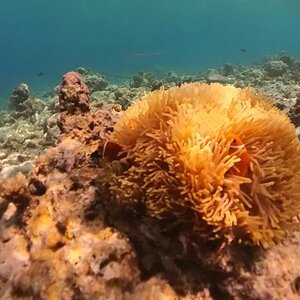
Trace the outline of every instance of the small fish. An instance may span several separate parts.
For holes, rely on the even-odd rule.
[[[147,52],[144,52],[130,53],[123,55],[123,58],[128,59],[140,58],[144,58],[160,56],[164,54],[164,52],[160,51],[151,51]]]
[[[44,72],[41,72],[36,75],[40,77],[44,75]]]
[[[243,48],[242,49],[241,47],[240,52],[245,53],[247,52],[247,49]]]
[[[159,56],[163,54],[163,52],[161,51],[154,51],[152,52],[142,52],[133,54],[133,56],[137,56],[138,58],[138,56],[142,57],[149,56]]]
[[[118,144],[114,142],[106,141],[101,142],[98,148],[98,153],[99,153],[101,158],[107,157],[110,161],[120,159],[126,156],[125,153],[122,153],[122,147]]]
[[[234,154],[238,151],[237,155],[240,160],[241,161],[236,162],[232,168],[230,170],[232,174],[244,177],[246,177],[250,168],[251,159],[246,147],[242,140],[239,136],[234,136],[234,138],[231,145],[230,144],[229,154]]]

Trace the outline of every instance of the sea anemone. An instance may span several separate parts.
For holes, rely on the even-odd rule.
[[[295,217],[300,213],[300,145],[295,133],[295,129],[286,115],[261,96],[249,88],[243,89],[217,84],[208,84],[192,83],[166,90],[162,89],[146,95],[124,112],[115,126],[110,141],[123,149],[118,163],[121,168],[110,177],[110,194],[113,202],[122,207],[134,210],[142,206],[147,216],[156,219],[163,219],[186,226],[201,238],[208,239],[225,238],[230,241],[244,242],[268,247],[283,237],[287,231],[296,227]]]

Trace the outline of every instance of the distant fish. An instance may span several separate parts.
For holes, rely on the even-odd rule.
[[[44,72],[41,72],[36,75],[40,77],[44,75]]]
[[[133,54],[133,56],[138,56],[142,57],[149,56],[159,56],[163,54],[163,52],[161,51],[155,51],[153,52],[142,52]]]
[[[245,53],[247,52],[247,49],[243,48],[242,49],[241,47],[240,52]]]
[[[125,55],[122,57],[127,59],[129,58],[131,59],[141,57],[150,57],[159,56],[164,54],[164,52],[160,51],[151,51],[147,52],[141,52],[125,54]]]

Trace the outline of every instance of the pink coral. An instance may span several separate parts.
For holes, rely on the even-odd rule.
[[[63,76],[63,80],[60,88],[59,101],[61,111],[66,111],[70,113],[73,113],[78,110],[81,111],[89,111],[89,90],[81,78],[78,73],[72,71],[67,73]]]

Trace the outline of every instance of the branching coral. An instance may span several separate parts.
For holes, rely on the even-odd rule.
[[[177,223],[191,225],[193,232],[204,238],[213,238],[224,237],[238,241],[246,241],[266,247],[284,236],[285,232],[295,226],[292,220],[300,211],[300,146],[295,134],[295,129],[283,112],[273,107],[271,103],[249,89],[239,89],[218,84],[209,85],[196,83],[150,93],[130,107],[116,124],[111,140],[122,147],[126,157],[121,159],[119,163],[123,167],[122,171],[115,172],[110,179],[110,191],[113,199],[120,205],[134,209],[142,204],[149,216],[160,219],[172,217]]]

